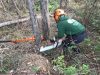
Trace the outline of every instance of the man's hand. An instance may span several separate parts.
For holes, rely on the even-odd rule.
[[[60,41],[60,42],[65,40],[65,37],[64,37],[60,39],[55,39],[55,37],[52,39],[50,39],[50,43],[54,43],[53,44],[58,41]]]
[[[46,41],[46,38],[42,35],[41,34],[41,39],[42,41]]]
[[[50,39],[51,44],[52,43],[53,43],[57,42],[53,39]]]

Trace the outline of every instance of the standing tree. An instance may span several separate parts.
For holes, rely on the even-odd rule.
[[[40,0],[40,6],[42,18],[42,23],[43,35],[45,39],[48,39],[49,37],[49,27],[50,25],[49,20],[49,16],[48,12],[49,14],[48,5],[48,0]]]
[[[28,3],[30,15],[32,23],[33,32],[34,36],[35,34],[36,40],[35,44],[37,49],[39,48],[40,40],[40,36],[39,32],[38,25],[35,13],[34,6],[34,2],[31,1],[33,0],[28,0]]]

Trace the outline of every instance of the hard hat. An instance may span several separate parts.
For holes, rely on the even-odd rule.
[[[54,18],[56,22],[58,21],[60,16],[64,14],[65,14],[63,9],[56,9],[54,12]]]

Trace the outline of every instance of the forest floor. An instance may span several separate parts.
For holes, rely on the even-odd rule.
[[[10,70],[13,69],[17,70],[17,71],[19,74],[20,75],[20,73],[26,74],[27,73],[34,73],[35,75],[35,71],[38,75],[48,75],[53,72],[54,73],[50,75],[61,75],[59,74],[52,69],[53,67],[52,63],[51,63],[53,59],[54,59],[61,55],[61,49],[58,48],[54,50],[52,50],[48,52],[43,54],[44,53],[39,53],[39,54],[34,52],[35,48],[34,50],[34,43],[31,41],[27,42],[24,42],[15,44],[11,43],[1,43],[0,45],[0,49],[2,49],[4,56],[5,54],[4,59],[9,59],[7,60],[5,61],[11,64],[12,63],[13,65],[11,66],[10,64]],[[27,21],[27,22],[15,24],[3,27],[0,28],[0,40],[18,39],[29,37],[31,37],[33,35],[32,32],[32,26],[30,25],[30,21]],[[91,65],[93,65],[96,67],[91,66],[94,68],[98,69],[99,72],[100,68],[100,61],[99,57],[100,58],[99,54],[100,52],[99,53],[95,51],[94,55],[93,52],[94,52],[94,48],[100,40],[99,36],[100,38],[99,32],[98,34],[95,30],[94,32],[91,28],[87,30],[90,30],[88,31],[90,40],[86,41],[88,42],[86,43],[83,42],[81,45],[80,43],[80,48],[84,54],[86,54],[89,58],[91,63],[94,63]],[[51,25],[51,31],[53,31],[51,36],[55,35],[54,34],[55,25],[54,21]],[[95,57],[93,57],[93,55],[96,56],[96,60],[98,57],[98,60],[99,61],[95,62]],[[11,60],[10,63],[8,60]],[[37,71],[38,69],[39,67],[39,71]],[[85,59],[84,61],[86,61]],[[5,48],[7,49],[4,49]],[[34,70],[35,69],[37,70]]]
[[[15,44],[13,43],[0,43],[0,75],[3,73],[7,72],[9,74],[13,73],[13,71],[15,71],[17,72],[16,75],[49,75],[62,75],[59,72],[54,70],[54,65],[52,63],[53,60],[62,55],[62,48],[57,48],[44,53],[39,53],[35,52],[34,46],[34,42],[30,41],[26,42],[23,42]],[[72,57],[75,58],[76,61],[78,57],[79,59],[79,63],[82,64],[89,64],[91,72],[89,75],[100,75],[100,50],[99,52],[100,46],[97,45],[100,45],[99,40],[100,42],[100,33],[96,32],[94,28],[90,26],[86,26],[87,28],[88,35],[88,39],[80,44],[79,43],[79,47],[82,52],[83,53],[78,54],[78,56],[73,55]],[[33,35],[32,30],[31,22],[29,21],[26,22],[14,24],[7,26],[5,26],[0,28],[0,40],[8,40],[12,39],[12,40],[24,38],[31,37]],[[0,23],[8,20],[17,19],[16,15],[10,15],[10,17],[5,17],[8,16],[9,16],[9,14],[0,12],[0,16],[3,16],[1,15],[6,14],[5,16],[1,17],[0,18]],[[56,34],[55,30],[56,26],[55,22],[52,19],[50,29],[50,38],[54,36]],[[71,59],[66,64],[67,66],[75,64],[76,62]],[[44,45],[45,41],[44,43],[43,41],[41,45]],[[95,72],[96,72],[96,74],[92,74]]]

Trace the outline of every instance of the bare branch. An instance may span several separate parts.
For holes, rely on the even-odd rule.
[[[13,2],[15,7],[17,11],[16,11],[19,16],[20,17],[21,17],[21,13],[18,7],[17,6],[15,1],[13,0],[11,1]]]
[[[20,19],[11,21],[0,23],[0,27],[13,24],[26,21],[30,19],[30,17],[28,17],[26,18]]]
[[[8,11],[7,10],[3,2],[3,0],[1,0],[2,8],[3,6],[4,11]]]

